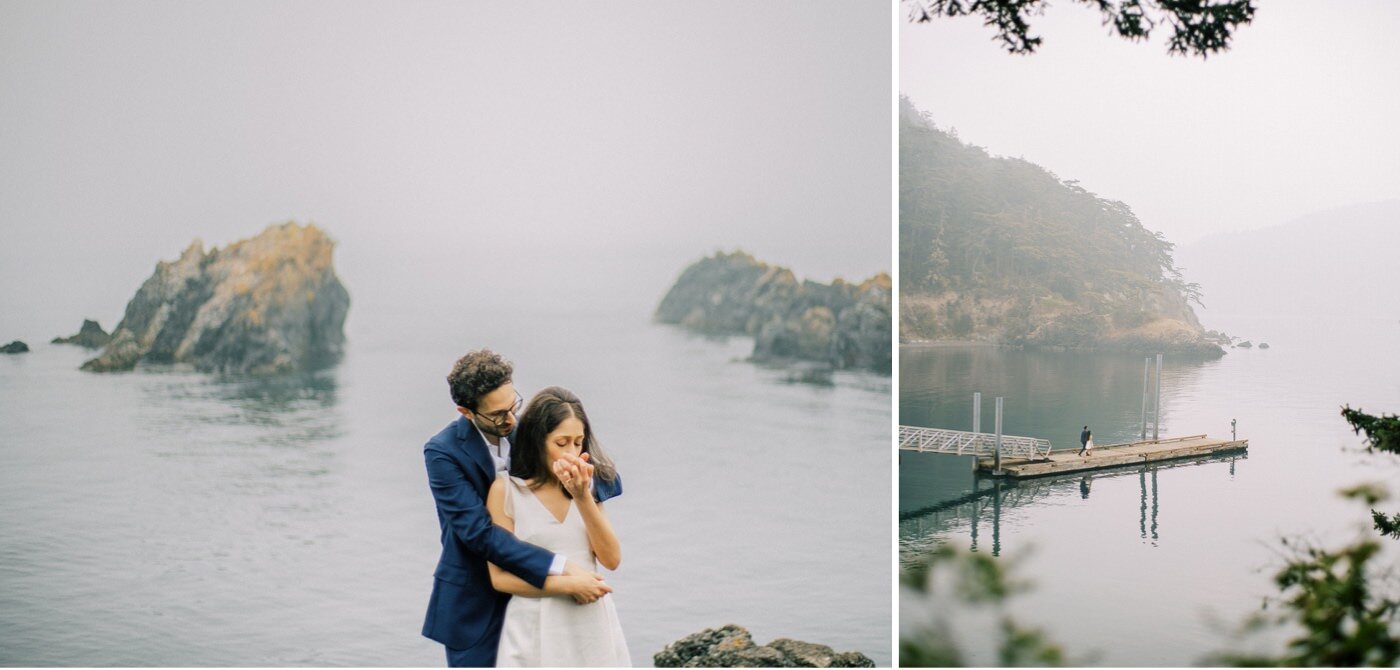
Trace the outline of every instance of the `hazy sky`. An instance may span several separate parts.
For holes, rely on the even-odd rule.
[[[468,309],[510,302],[556,310],[578,305],[650,310],[685,265],[716,250],[740,247],[812,279],[859,279],[891,268],[890,185],[891,9],[881,2],[636,1],[584,3],[451,2],[0,2],[0,313],[0,340],[73,333],[83,317],[98,317],[109,330],[157,260],[174,258],[193,238],[224,245],[284,220],[316,221],[338,239],[337,265],[355,301],[350,319],[368,309]]]
[[[1239,30],[1231,51],[1208,58],[1167,56],[1164,33],[1143,44],[1109,36],[1093,8],[1062,0],[1030,23],[1045,42],[1030,56],[1007,55],[977,18],[942,19],[928,24],[909,24],[900,10],[899,87],[942,128],[955,127],[961,139],[999,155],[1024,157],[1102,196],[1127,202],[1150,229],[1163,231],[1172,242],[1186,243],[1218,230],[1258,229],[1333,207],[1400,197],[1400,29],[1400,1],[1373,0],[1321,3],[1311,0],[1261,0],[1253,23]]]

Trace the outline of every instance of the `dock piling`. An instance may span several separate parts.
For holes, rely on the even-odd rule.
[[[994,474],[999,475],[1003,474],[1001,464],[1002,440],[1003,397],[997,397],[995,407],[995,430],[996,438]]]
[[[1156,386],[1153,428],[1153,440],[1159,440],[1160,413],[1163,354],[1159,353],[1156,356]]]
[[[1148,387],[1150,375],[1150,357],[1144,357],[1144,371],[1142,397],[1141,432],[1140,439],[1146,441]]]

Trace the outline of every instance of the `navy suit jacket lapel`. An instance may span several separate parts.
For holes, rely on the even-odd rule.
[[[473,462],[480,470],[488,486],[496,478],[495,467],[485,441],[476,427],[464,417],[459,417],[457,424],[457,436],[469,461]]]

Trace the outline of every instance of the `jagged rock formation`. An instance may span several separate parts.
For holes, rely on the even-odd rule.
[[[0,354],[12,354],[25,353],[30,350],[26,343],[17,340],[5,345],[0,346]]]
[[[154,273],[133,297],[104,352],[81,367],[91,371],[129,370],[139,363],[192,363],[198,370],[228,373],[269,374],[322,367],[340,359],[344,343],[343,326],[349,306],[349,294],[336,276],[332,263],[333,242],[317,226],[289,223],[271,226],[256,237],[205,253],[199,240],[194,241],[175,262],[159,262]]]
[[[686,637],[668,646],[652,658],[656,667],[874,667],[873,661],[859,652],[836,652],[829,646],[781,638],[762,646],[755,645],[747,629],[731,624],[718,629],[708,629]]]
[[[55,344],[73,344],[88,348],[100,348],[106,346],[111,339],[111,335],[102,329],[98,322],[85,319],[78,333],[68,337],[55,337],[50,343]]]
[[[655,320],[705,333],[718,334],[746,334],[755,337],[754,358],[758,360],[795,359],[823,361],[837,368],[867,369],[888,374],[891,366],[891,277],[882,273],[855,286],[838,279],[829,285],[811,281],[798,281],[790,270],[762,263],[746,253],[736,251],[702,259],[688,267],[662,300],[655,314]]]

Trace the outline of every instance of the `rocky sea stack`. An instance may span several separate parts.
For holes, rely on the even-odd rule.
[[[652,658],[657,667],[874,667],[873,661],[859,652],[836,652],[829,646],[781,638],[762,646],[756,645],[747,629],[731,624],[718,629],[708,629],[686,637],[668,646]]]
[[[820,361],[841,369],[864,369],[889,374],[891,369],[891,279],[883,272],[859,284],[850,284],[838,279],[831,284],[798,280],[789,269],[768,265],[743,252],[717,254],[690,265],[660,303],[654,320],[709,334],[746,334],[755,337],[754,360],[800,359]]]
[[[98,322],[85,319],[78,334],[67,337],[55,337],[50,343],[55,344],[72,344],[94,349],[106,346],[111,341],[111,335],[102,329]]]
[[[343,327],[349,305],[349,294],[336,276],[332,262],[333,242],[318,227],[290,222],[270,227],[256,237],[205,252],[197,239],[175,261],[158,263],[155,272],[136,292],[102,354],[81,366],[88,371],[130,370],[139,363],[189,363],[202,371],[251,374],[271,374],[324,367],[340,359],[345,341]]]

